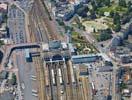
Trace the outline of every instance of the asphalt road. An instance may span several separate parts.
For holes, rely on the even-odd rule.
[[[37,88],[35,84],[36,82],[32,80],[31,81],[31,76],[34,75],[35,75],[35,66],[31,63],[27,63],[25,59],[25,53],[23,51],[19,51],[19,53],[16,57],[17,67],[18,65],[19,76],[21,87],[23,83],[25,87],[24,89],[21,88],[24,100],[36,100],[38,99],[34,96],[32,96],[32,89],[36,90]]]

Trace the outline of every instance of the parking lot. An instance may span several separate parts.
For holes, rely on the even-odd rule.
[[[17,44],[21,43],[25,43],[26,41],[26,35],[25,28],[24,24],[25,26],[24,17],[25,17],[23,12],[21,11],[16,7],[9,6],[9,10],[8,13],[9,11],[8,16],[8,25],[7,26],[9,27],[10,37],[12,39],[13,43]]]
[[[112,73],[111,71],[101,72],[99,70],[103,65],[104,67],[102,60],[101,62],[97,62],[89,64],[86,64],[87,68],[88,66],[89,74],[89,80],[91,83],[92,84],[91,87],[95,92],[96,90],[96,93],[93,93],[93,96],[94,100],[106,100],[108,95],[111,95],[112,91],[112,82],[111,84],[112,80]]]
[[[17,52],[16,59],[16,60],[18,68],[19,74],[20,88],[21,94],[19,94],[23,96],[21,97],[25,100],[38,100],[38,97],[37,92],[38,92],[36,75],[35,67],[33,63],[27,63],[25,57],[25,53],[23,51],[19,51],[19,55]]]

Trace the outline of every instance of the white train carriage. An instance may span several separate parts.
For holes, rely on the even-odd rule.
[[[55,76],[53,68],[52,70],[51,68],[52,79],[53,85],[57,84],[55,82]]]
[[[60,84],[63,84],[62,73],[60,67],[58,70],[58,73]]]

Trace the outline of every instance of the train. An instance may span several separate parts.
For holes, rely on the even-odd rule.
[[[52,79],[53,85],[57,84],[55,82],[55,76],[53,68],[52,70],[51,68]]]
[[[71,79],[72,83],[75,83],[74,71],[73,70],[72,63],[70,66],[71,75]],[[71,62],[70,61],[70,63],[71,63]]]
[[[61,69],[59,67],[58,72],[58,73],[60,84],[63,84],[62,73],[61,74]]]
[[[93,96],[94,95],[96,95],[97,91],[95,88],[95,86],[93,82],[91,83],[92,89]]]

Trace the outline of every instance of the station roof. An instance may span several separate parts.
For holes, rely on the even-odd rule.
[[[86,55],[78,55],[72,56],[73,60],[75,58],[81,58],[90,57],[94,57],[99,55],[93,54],[88,54]]]
[[[57,49],[61,48],[61,41],[53,40],[55,41],[50,41],[49,44],[49,48],[52,49]]]
[[[29,49],[25,49],[25,57],[28,58],[30,57],[29,53]]]
[[[68,45],[71,52],[75,52],[75,50],[72,44],[70,42]]]
[[[42,44],[42,49],[45,51],[49,51],[49,45],[47,44]]]

